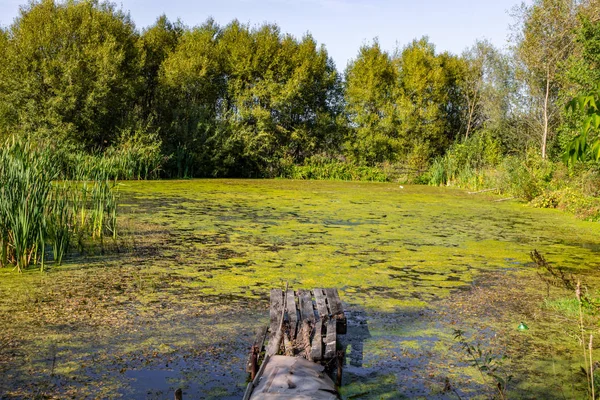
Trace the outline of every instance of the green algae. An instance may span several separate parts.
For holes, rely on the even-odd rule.
[[[141,221],[162,226],[172,232],[186,232],[180,243],[174,243],[175,251],[183,253],[186,263],[193,263],[202,282],[193,285],[208,294],[226,293],[244,295],[265,292],[259,288],[278,286],[286,279],[295,287],[331,286],[340,288],[342,298],[350,303],[382,311],[409,306],[422,306],[433,299],[446,297],[454,289],[469,284],[478,269],[515,268],[528,262],[528,252],[543,245],[546,254],[559,264],[575,269],[599,266],[592,249],[585,245],[597,242],[598,226],[574,221],[570,217],[551,211],[529,209],[518,203],[491,204],[459,191],[416,186],[401,188],[395,184],[268,181],[199,180],[184,181],[129,183],[121,189],[125,195],[129,194]],[[201,257],[192,253],[203,249]]]
[[[60,361],[54,372],[66,381],[74,376],[82,383],[96,374],[109,384],[103,389],[108,396],[142,390],[143,371],[164,368],[165,362],[191,353],[196,357],[192,367],[205,372],[204,361],[212,360],[207,368],[232,370],[229,378],[213,388],[199,375],[186,378],[192,394],[197,390],[225,398],[238,396],[243,382],[244,353],[254,329],[267,319],[268,289],[289,283],[292,288],[337,287],[348,309],[365,313],[365,325],[350,326],[347,352],[349,361],[359,356],[358,366],[347,365],[342,393],[345,398],[397,397],[398,391],[406,391],[408,397],[442,396],[446,377],[467,396],[488,392],[477,371],[468,368],[452,337],[453,326],[501,331],[505,325],[517,323],[523,316],[514,312],[514,321],[493,321],[489,315],[477,320],[467,315],[444,317],[422,311],[444,309],[439,305],[470,289],[481,276],[490,273],[505,274],[507,282],[534,274],[527,254],[536,247],[548,260],[573,272],[586,273],[599,268],[599,225],[579,221],[554,210],[531,209],[517,202],[493,202],[493,197],[476,197],[454,189],[389,184],[267,180],[196,180],[180,181],[123,182],[119,189],[124,202],[120,208],[128,226],[139,233],[126,243],[127,252],[69,260],[65,266],[44,274],[30,272],[20,275],[0,270],[0,312],[12,330],[5,332],[21,339],[21,348],[46,354],[52,345],[61,344]],[[563,334],[547,335],[556,326],[531,324],[530,338],[546,335],[564,354],[553,355],[556,364],[571,372],[573,345],[566,345]],[[527,357],[530,367],[519,371],[526,376],[547,376],[550,363],[543,356]],[[31,362],[31,370],[47,377],[49,356],[38,362]],[[205,349],[236,348],[224,358]],[[544,378],[536,378],[530,384],[539,394]],[[14,331],[28,327],[27,333]]]

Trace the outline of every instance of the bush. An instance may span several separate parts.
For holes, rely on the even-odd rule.
[[[280,177],[284,178],[297,179],[334,180],[357,181],[371,181],[384,182],[388,180],[386,175],[380,168],[374,167],[362,166],[325,156],[314,156],[305,160],[304,165],[294,165],[290,162],[284,163],[281,169]]]
[[[427,173],[429,184],[437,186],[444,185],[452,185],[477,190],[492,184],[486,176],[489,169],[497,166],[501,159],[500,143],[492,137],[490,133],[485,131],[474,135],[462,142],[458,142],[451,146],[444,156],[436,158],[431,165]]]

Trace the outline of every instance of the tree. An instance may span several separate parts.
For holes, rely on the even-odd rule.
[[[108,146],[118,135],[132,108],[139,86],[139,70],[140,62],[137,44],[138,36],[129,16],[108,3],[93,1],[58,3],[53,0],[42,0],[21,8],[20,15],[9,29],[4,61],[4,82],[0,100],[3,115],[10,114],[11,129],[31,133],[46,134],[52,137],[84,144],[87,148],[100,148]]]
[[[514,48],[516,59],[519,63],[521,75],[526,83],[530,102],[529,106],[534,109],[534,117],[541,132],[540,138],[542,158],[546,158],[548,140],[557,124],[557,118],[561,108],[557,100],[560,87],[558,78],[572,49],[574,41],[574,28],[577,22],[576,15],[577,5],[575,0],[535,0],[531,6],[527,6],[523,3],[516,11],[515,15],[517,19],[515,39],[517,44]]]
[[[349,64],[346,71],[346,109],[349,116],[354,133],[350,141],[350,153],[354,160],[371,165],[379,162],[396,160],[400,149],[400,144],[398,132],[398,115],[395,102],[397,91],[398,73],[389,54],[381,50],[379,43],[375,41],[371,46],[362,46],[356,59]]]
[[[213,20],[209,20],[202,25],[184,32],[179,39],[175,49],[168,53],[161,66],[159,77],[162,104],[160,118],[162,125],[160,133],[167,153],[173,155],[171,169],[176,170],[178,177],[193,176],[210,167],[211,159],[209,142],[216,129],[216,120],[225,91],[225,81],[222,72],[223,61],[218,46],[220,28]]]
[[[481,128],[485,121],[486,117],[484,113],[484,97],[490,77],[489,71],[491,58],[495,56],[495,50],[489,42],[477,40],[475,44],[464,52],[461,57],[465,64],[462,76],[461,91],[464,97],[464,101],[465,105],[462,117],[464,124],[465,139],[469,138],[470,133]]]
[[[399,71],[399,84],[397,102],[397,107],[400,120],[399,130],[403,145],[403,151],[408,152],[418,144],[424,145],[432,154],[441,154],[452,141],[458,132],[456,124],[456,108],[461,106],[457,103],[457,76],[459,68],[457,59],[453,56],[446,54],[436,56],[434,46],[425,38],[414,41],[403,49],[395,60]]]
[[[184,31],[182,24],[178,21],[174,23],[170,22],[165,15],[161,15],[156,21],[155,24],[144,31],[141,36],[142,62],[141,74],[144,88],[141,92],[140,101],[142,109],[143,118],[148,118],[152,115],[156,115],[160,104],[159,92],[158,88],[159,84],[159,72],[162,64],[169,54],[173,52],[177,46],[178,42]],[[160,120],[156,123],[160,126]]]

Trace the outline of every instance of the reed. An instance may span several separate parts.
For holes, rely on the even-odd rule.
[[[12,138],[0,148],[0,266],[12,266],[19,271],[36,264],[43,270],[46,252],[52,253],[54,262],[60,265],[75,239],[82,250],[85,243],[99,241],[103,245],[104,236],[108,234],[116,240],[117,234],[117,204],[115,172],[108,161],[99,164],[93,163],[82,163],[69,170],[62,169],[64,162],[49,146],[36,145],[26,140]],[[64,179],[68,173],[80,180],[68,180]]]

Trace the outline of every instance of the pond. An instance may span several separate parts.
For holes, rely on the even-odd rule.
[[[508,390],[519,397],[559,397],[576,395],[586,384],[574,376],[580,363],[577,343],[565,321],[542,307],[549,288],[540,280],[528,254],[537,248],[552,264],[581,275],[593,284],[600,262],[600,225],[581,221],[555,210],[540,210],[485,194],[469,195],[463,190],[381,183],[269,180],[193,180],[120,183],[122,230],[137,232],[110,246],[106,253],[72,258],[63,266],[42,274],[32,271],[21,275],[0,271],[0,318],[4,323],[0,354],[0,389],[6,398],[41,396],[167,398],[177,386],[184,388],[184,398],[240,398],[244,391],[246,354],[255,329],[268,321],[268,290],[289,284],[291,288],[337,287],[348,312],[350,328],[342,343],[346,350],[342,398],[485,398],[494,393],[494,383],[469,366],[468,358],[454,338],[454,329],[460,329],[492,355],[509,357],[498,371],[514,375]],[[521,333],[515,328],[525,319],[531,330]]]

